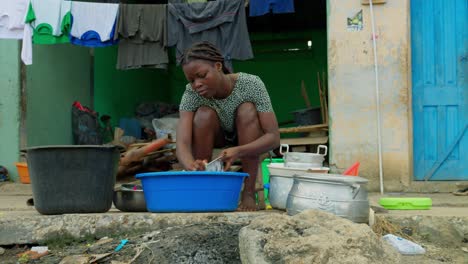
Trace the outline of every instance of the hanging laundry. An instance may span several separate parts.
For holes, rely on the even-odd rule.
[[[168,3],[174,4],[181,3],[194,3],[207,2],[207,0],[168,0]]]
[[[292,0],[250,0],[249,7],[249,15],[252,16],[261,16],[271,12],[275,14],[284,13],[293,13],[295,12],[294,5],[294,1]]]
[[[29,0],[28,10],[25,19],[26,26],[25,24],[22,46],[21,57],[24,64],[31,65],[33,56],[32,53],[32,44],[52,44],[69,43],[69,35],[71,24],[71,12],[70,14],[71,1],[61,0]]]
[[[24,19],[28,6],[29,0],[0,0],[0,39],[23,39]]]
[[[32,49],[33,43],[32,45],[32,40],[33,30],[30,24],[25,24],[23,37],[21,54],[21,58],[24,64],[27,65],[31,65],[33,61]]]
[[[72,17],[72,24],[70,36],[70,41],[72,44],[90,47],[103,47],[113,45],[118,42],[114,38],[115,30],[115,26],[119,5],[119,4],[84,2],[72,1],[71,11]]]
[[[128,4],[121,4],[116,29],[115,39],[120,38],[118,52],[117,69],[134,69],[143,67],[154,68],[167,69],[168,57],[166,45],[167,39],[167,5]]]
[[[26,23],[30,24],[33,30],[32,43],[37,44],[48,44],[69,43],[69,32],[71,24],[71,15],[70,13],[71,1],[61,0],[30,0],[29,6],[25,21]]]
[[[176,46],[176,55],[179,63],[185,50],[189,48],[193,43],[201,41],[208,41],[219,47],[225,58],[228,68],[232,59],[244,60],[253,58],[253,54],[248,33],[244,5],[244,0],[219,0],[204,3],[180,4],[168,4],[168,32],[168,46]]]

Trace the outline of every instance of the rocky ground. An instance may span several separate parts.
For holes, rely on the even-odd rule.
[[[4,253],[0,248],[0,263],[10,264],[23,263],[51,263],[72,264],[91,263],[91,257],[102,257],[97,263],[109,263],[113,264],[132,263],[140,264],[157,263],[241,263],[239,243],[239,234],[244,225],[230,222],[219,222],[215,223],[201,223],[167,227],[139,234],[131,233],[121,233],[109,234],[107,238],[98,239],[91,237],[84,238],[80,241],[65,238],[48,242],[40,246],[48,246],[51,253],[36,260],[20,255],[33,245],[17,245],[4,248]],[[370,246],[364,251],[363,245],[372,244],[378,246],[378,240],[365,243],[373,235],[368,233],[370,229],[364,225],[359,225],[353,232],[348,229],[354,226],[337,220],[336,224],[330,224],[334,219],[327,219],[328,227],[319,232],[317,228],[324,225],[319,223],[315,228],[313,223],[308,226],[306,222],[299,222],[300,228],[291,224],[287,216],[277,216],[264,216],[267,220],[254,220],[247,229],[264,231],[266,226],[271,229],[263,233],[271,235],[259,243],[265,248],[264,253],[274,257],[268,263],[297,263],[293,259],[283,258],[279,255],[288,254],[288,250],[295,254],[301,250],[312,250],[312,253],[302,252],[307,256],[316,252],[318,248],[328,243],[332,244],[340,240],[338,236],[334,238],[326,233],[328,229],[336,233],[334,226],[343,225],[347,231],[342,234],[351,234],[361,238],[351,241],[345,238],[342,242],[348,244],[349,251],[341,250],[342,259],[358,259],[363,255],[369,255]],[[415,240],[426,248],[427,252],[424,256],[401,256],[397,263],[468,263],[468,241],[461,241],[457,244],[438,243],[433,240],[424,242],[424,237],[413,234]],[[316,236],[315,241],[321,240],[321,245],[316,244],[311,248],[299,248],[290,245],[299,241],[307,242],[308,236]],[[277,241],[272,242],[274,238],[273,234],[282,234],[282,240],[288,235],[292,240]],[[128,243],[123,246],[121,250],[114,252],[122,239],[127,239]],[[324,251],[339,250],[340,246],[333,245]],[[374,258],[372,263],[389,263],[387,261]],[[282,247],[290,249],[282,251]],[[285,224],[278,224],[280,220]],[[354,252],[349,255],[345,252]],[[313,238],[308,243],[313,243]]]
[[[28,246],[16,246],[6,249],[5,253],[0,256],[0,263],[10,264],[23,263],[57,263],[68,260],[70,264],[88,263],[86,257],[109,253],[112,253],[98,263],[134,263],[138,264],[157,263],[241,263],[238,248],[238,235],[241,225],[228,223],[202,224],[173,227],[138,235],[134,234],[123,234],[118,237],[111,237],[107,239],[96,240],[90,239],[78,242],[54,241],[47,245],[51,253],[37,260],[32,260],[26,257],[21,258],[16,255],[28,250]],[[113,252],[123,238],[129,240],[119,252]]]

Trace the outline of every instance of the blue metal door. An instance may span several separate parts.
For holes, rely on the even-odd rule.
[[[411,0],[412,78],[414,165],[414,175],[416,180],[468,180],[468,80],[468,37],[468,0]]]

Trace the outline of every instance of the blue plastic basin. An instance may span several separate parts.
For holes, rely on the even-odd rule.
[[[153,212],[204,212],[227,211],[233,211],[237,209],[240,192],[244,177],[248,177],[248,173],[226,172],[188,171],[178,171],[176,172],[157,172],[137,174],[135,177],[141,180],[148,211]]]

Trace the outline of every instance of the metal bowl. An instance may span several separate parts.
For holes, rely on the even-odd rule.
[[[114,190],[113,200],[114,206],[121,211],[126,212],[147,212],[147,209],[143,191],[141,190]]]

